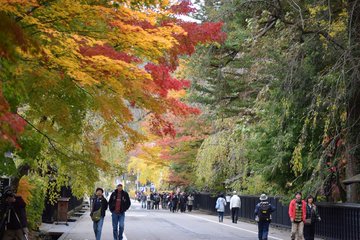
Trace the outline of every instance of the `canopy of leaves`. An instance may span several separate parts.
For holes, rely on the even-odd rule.
[[[139,120],[134,112],[141,111],[153,120],[149,123],[158,134],[171,135],[175,134],[171,123],[164,118],[165,114],[182,115],[199,114],[198,109],[190,106],[171,96],[170,91],[177,91],[189,87],[189,81],[174,78],[172,74],[177,68],[180,56],[193,53],[196,45],[223,41],[225,37],[220,23],[188,23],[177,19],[175,14],[186,14],[194,10],[189,4],[161,0],[87,1],[59,0],[38,1],[0,0],[0,153],[1,159],[0,174],[11,175],[19,179],[23,175],[33,171],[41,178],[48,189],[56,191],[63,185],[71,185],[74,193],[78,196],[93,190],[94,184],[99,178],[99,171],[115,174],[125,170],[124,165],[118,165],[126,159],[122,156],[109,156],[106,146],[120,142],[119,151],[128,150],[147,138],[133,126]],[[13,158],[3,157],[5,152],[13,153]]]

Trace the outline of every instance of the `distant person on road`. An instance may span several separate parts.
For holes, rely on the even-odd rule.
[[[219,220],[219,222],[223,222],[223,220],[225,209],[227,202],[226,204],[226,199],[224,198],[224,194],[220,194],[218,198],[217,199],[215,208],[217,209]]]
[[[96,240],[100,240],[101,238],[102,229],[104,221],[105,214],[108,207],[108,203],[106,199],[103,195],[103,191],[104,192],[102,188],[97,188],[96,191],[96,196],[97,197],[93,198],[92,207],[90,215],[92,217],[93,221],[93,227],[95,235]]]
[[[171,200],[171,209],[174,214],[178,209],[179,198],[178,194],[176,194],[174,193]]]
[[[151,208],[151,199],[150,195],[147,195],[146,199],[147,205],[147,210],[150,210]]]
[[[147,197],[145,193],[143,192],[142,191],[141,198],[141,204],[142,208],[146,208],[146,201]]]
[[[305,219],[306,219],[306,203],[302,198],[302,193],[298,191],[295,195],[295,199],[294,199],[290,202],[289,209],[289,216],[292,224],[291,233],[291,239],[294,240],[304,240],[303,232]]]
[[[315,223],[321,221],[320,214],[319,216],[318,210],[316,206],[313,202],[314,200],[313,196],[309,195],[307,198],[306,203],[306,217],[304,227],[304,236],[305,240],[314,240],[315,230]]]
[[[111,195],[109,201],[109,208],[112,214],[113,234],[113,239],[116,240],[122,240],[123,238],[124,227],[125,217],[125,212],[130,208],[131,204],[129,196],[127,192],[123,190],[123,186],[122,184],[118,184],[116,189]]]
[[[267,240],[268,238],[269,227],[271,220],[271,213],[275,211],[275,207],[274,207],[268,202],[268,198],[266,194],[261,194],[260,199],[259,197],[260,202],[255,206],[255,219],[258,223],[258,239],[261,240]]]
[[[234,190],[233,195],[230,200],[230,208],[232,216],[232,223],[237,223],[238,219],[239,210],[241,206],[241,200],[239,196],[238,197],[236,190],[235,192]]]
[[[187,197],[185,193],[184,192],[180,194],[180,200],[179,198],[180,204],[179,204],[180,206],[180,210],[181,212],[185,212],[186,211]]]
[[[159,210],[160,200],[160,195],[157,193],[155,193],[154,196],[154,208],[158,210]]]
[[[194,198],[194,196],[190,193],[188,197],[187,198],[187,203],[188,211],[191,212],[193,208]]]

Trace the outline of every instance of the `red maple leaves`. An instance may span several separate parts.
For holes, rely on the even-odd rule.
[[[80,47],[80,53],[84,56],[90,57],[97,56],[105,56],[111,59],[118,60],[120,60],[128,63],[133,62],[140,62],[140,60],[136,57],[123,52],[116,51],[112,46],[108,45],[102,45],[88,46],[84,45]]]
[[[18,136],[23,132],[26,125],[26,123],[18,114],[10,112],[10,108],[9,105],[5,99],[2,95],[2,93],[0,90],[0,142],[4,141],[7,142],[16,147],[20,147],[19,146],[17,142]]]

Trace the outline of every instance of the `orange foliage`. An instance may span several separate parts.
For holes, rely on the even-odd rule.
[[[28,177],[26,176],[25,176],[21,178],[19,182],[19,186],[17,191],[17,195],[21,196],[27,205],[30,201],[31,197],[31,191],[34,187],[29,181]]]

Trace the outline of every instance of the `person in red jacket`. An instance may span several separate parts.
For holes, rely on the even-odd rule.
[[[294,240],[304,240],[303,232],[304,224],[306,217],[306,203],[303,199],[302,201],[302,196],[301,192],[297,192],[295,195],[295,199],[294,199],[290,202],[289,209],[289,216],[292,224],[291,233],[291,239]]]

